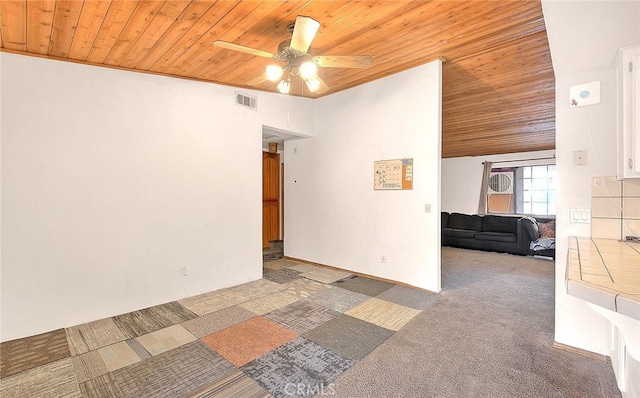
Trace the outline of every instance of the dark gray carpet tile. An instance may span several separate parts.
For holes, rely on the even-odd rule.
[[[97,377],[82,383],[80,383],[80,390],[84,398],[124,398],[125,396],[114,378],[112,373],[107,373],[107,374]]]
[[[235,370],[196,390],[189,393],[185,398],[228,398],[232,397],[243,398],[269,398],[272,396],[256,382],[238,369]]]
[[[356,363],[352,359],[345,358],[334,352],[304,338],[301,337],[245,365],[241,369],[275,397],[308,396],[314,396],[319,395],[323,392],[330,392],[333,381]]]
[[[301,278],[301,273],[297,271],[287,268],[280,269],[276,270],[268,269],[270,268],[265,268],[262,276],[266,279],[282,284],[288,283]]]
[[[126,342],[129,346],[141,360],[144,360],[150,358],[152,356],[147,350],[138,340],[139,339],[131,339],[126,341]]]
[[[12,375],[30,369],[57,361],[71,356],[66,334],[65,329],[59,329],[54,331],[19,339],[4,342],[0,344],[0,379]]]
[[[266,317],[300,334],[302,334],[316,327],[340,314],[339,312],[316,305],[307,300],[303,300],[291,304],[267,314]]]
[[[339,312],[343,313],[371,298],[369,296],[348,290],[342,289],[334,286],[333,288],[324,290],[308,298],[308,301],[323,307],[332,309]]]
[[[439,294],[417,289],[397,285],[376,296],[377,298],[397,304],[416,309],[422,310],[436,302],[440,298]]]
[[[340,315],[320,325],[314,329],[306,333],[304,337],[337,353],[344,357],[352,359],[357,361],[365,357],[395,333],[393,331],[347,315]]]
[[[192,319],[198,316],[185,308],[177,302],[172,302],[113,317],[115,324],[130,338],[134,338],[176,324]]]
[[[351,276],[335,282],[331,283],[331,285],[335,286],[355,292],[367,295],[371,297],[374,297],[395,286],[395,284],[359,276]]]
[[[113,376],[125,397],[164,397],[171,398],[181,396],[198,389],[235,369],[233,365],[200,341],[195,341],[170,351],[113,372]]]

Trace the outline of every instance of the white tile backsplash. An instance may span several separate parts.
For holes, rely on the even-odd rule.
[[[614,176],[598,176],[592,178],[591,207],[591,238],[613,239],[620,240],[630,235],[636,236],[640,235],[640,179],[627,179],[619,181]]]

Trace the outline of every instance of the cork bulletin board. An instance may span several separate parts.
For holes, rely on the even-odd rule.
[[[374,162],[374,190],[412,190],[413,186],[413,158],[408,159],[382,160]]]

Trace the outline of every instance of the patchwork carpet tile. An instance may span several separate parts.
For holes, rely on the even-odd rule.
[[[248,310],[239,306],[231,306],[205,315],[182,323],[181,325],[192,334],[197,337],[201,338],[257,316],[255,314]]]
[[[293,265],[289,268],[302,273],[303,273],[316,271],[324,268],[322,267],[304,263],[299,263],[294,265]]]
[[[33,336],[4,342],[0,344],[0,378],[2,378],[46,364],[54,362],[71,356],[66,334],[65,329],[61,329]]]
[[[0,379],[0,396],[3,398],[19,398],[82,397],[75,373],[71,358],[64,359],[41,366],[10,377]]]
[[[408,323],[412,319],[422,311],[375,298],[371,298],[365,302],[345,312],[346,314],[394,331],[398,330]]]
[[[298,337],[298,334],[262,317],[257,317],[203,338],[202,341],[221,355],[234,365],[239,367],[292,340]]]
[[[180,325],[174,325],[167,328],[161,329],[146,335],[141,336],[136,339],[152,356],[154,356],[173,349],[193,341],[197,340],[197,338]]]
[[[264,269],[263,276],[264,278],[274,282],[282,284],[291,282],[302,277],[300,272],[286,268],[282,268],[284,269],[272,270],[268,269]]]
[[[77,381],[81,383],[106,374],[108,371],[98,351],[91,351],[89,352],[72,357],[72,361],[76,374]]]
[[[201,316],[247,301],[247,298],[241,294],[233,292],[228,289],[224,289],[199,295],[184,299],[178,301],[180,304],[194,313]]]
[[[296,265],[301,264],[299,262],[287,259],[282,258],[276,260],[268,261],[263,263],[263,267],[266,268],[273,270],[283,269],[288,267],[292,267]]]
[[[287,306],[274,311],[266,315],[266,318],[270,319],[300,334],[304,333],[331,319],[340,314],[339,312],[316,305],[306,300],[302,300],[291,304]]]
[[[307,299],[309,301],[323,307],[335,310],[342,313],[369,299],[369,296],[340,288],[335,287],[333,288],[327,289],[315,294]]]
[[[183,396],[208,384],[235,369],[231,364],[200,341],[195,341],[142,362],[120,369],[113,373],[113,377],[125,397],[164,397],[171,398]]]
[[[299,300],[300,298],[293,293],[285,291],[282,291],[250,301],[240,304],[241,307],[246,309],[257,315],[263,315]]]
[[[343,356],[357,361],[365,357],[395,333],[393,331],[347,315],[341,315],[326,322],[305,334],[304,337]]]
[[[227,398],[231,397],[254,398],[268,398],[272,396],[252,379],[246,375],[241,370],[237,369],[228,374],[201,388],[188,394],[185,398]]]
[[[285,291],[301,299],[307,298],[312,296],[318,293],[326,290],[331,288],[331,287],[323,283],[307,279],[298,279],[288,284]]]
[[[242,370],[256,381],[275,397],[289,397],[297,395],[310,396],[319,396],[325,391],[331,392],[331,383],[346,370],[357,362],[342,356],[305,338],[301,337],[243,366]]]
[[[391,302],[415,309],[422,310],[436,302],[440,298],[439,294],[397,285],[376,296],[376,298]]]
[[[352,275],[351,273],[325,268],[320,268],[310,272],[306,272],[302,274],[303,277],[323,283],[327,284],[343,279]]]
[[[339,287],[359,293],[374,297],[391,288],[396,285],[391,283],[365,277],[353,276],[332,283],[331,285]]]
[[[197,315],[177,302],[172,302],[113,317],[115,324],[125,333],[131,337],[137,337],[176,324],[195,318]]]
[[[279,283],[264,279],[260,279],[255,281],[254,281],[240,285],[229,288],[228,290],[241,295],[245,298],[245,301],[252,300],[258,298],[281,291],[284,289],[283,285]]]
[[[102,398],[106,397],[115,398],[119,398],[124,397],[124,394],[116,382],[112,373],[105,374],[105,375],[80,383],[80,389],[84,398]]]
[[[104,319],[72,327],[66,329],[67,334],[69,341],[72,356],[81,354],[128,339],[130,336],[124,334],[122,330],[118,328],[112,318]]]
[[[141,360],[147,359],[151,357],[152,356],[150,352],[137,340],[139,339],[131,339],[126,341],[126,342],[129,346]]]
[[[120,342],[109,346],[101,348],[98,351],[104,363],[107,370],[111,372],[140,361],[141,359],[127,342]]]

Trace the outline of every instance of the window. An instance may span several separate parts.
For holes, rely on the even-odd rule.
[[[524,166],[505,168],[492,168],[488,184],[487,203],[488,213],[537,215],[542,216],[553,216],[556,212],[556,168],[555,164]]]

